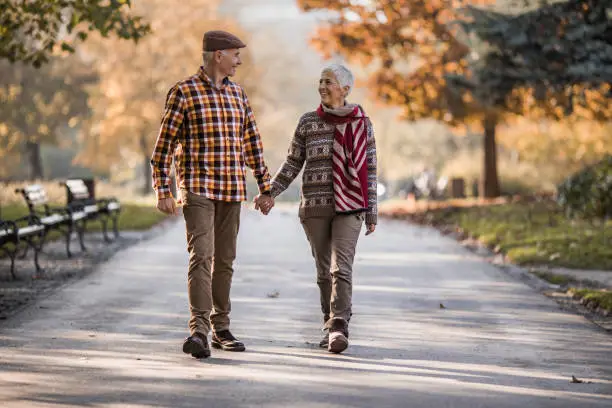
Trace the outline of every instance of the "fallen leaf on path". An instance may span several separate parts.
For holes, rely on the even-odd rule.
[[[274,291],[267,294],[267,297],[270,298],[278,298],[280,296],[280,292],[278,290],[274,290]]]
[[[572,380],[569,382],[574,383],[591,383],[591,381],[584,381],[577,378],[573,375],[572,376]]]

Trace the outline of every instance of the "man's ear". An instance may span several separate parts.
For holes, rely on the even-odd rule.
[[[349,86],[344,86],[343,89],[344,93],[344,97],[345,97],[349,94],[350,88]]]

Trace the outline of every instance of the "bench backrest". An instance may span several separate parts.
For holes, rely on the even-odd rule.
[[[44,206],[48,204],[48,198],[45,190],[43,186],[37,184],[33,185],[29,185],[22,189],[17,189],[16,192],[22,194],[31,212],[37,207],[40,206]]]
[[[91,198],[91,196],[88,187],[82,179],[70,179],[64,183],[67,189],[68,193],[68,203],[75,201],[87,200]]]

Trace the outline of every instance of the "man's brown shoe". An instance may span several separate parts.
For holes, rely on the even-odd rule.
[[[184,341],[183,348],[183,352],[187,354],[191,354],[195,358],[208,358],[211,354],[210,349],[208,345],[207,337],[200,333],[196,333],[190,336]]]
[[[211,344],[214,348],[222,349],[226,351],[233,351],[240,352],[245,351],[245,345],[233,336],[229,330],[224,330],[217,332],[213,332]]]

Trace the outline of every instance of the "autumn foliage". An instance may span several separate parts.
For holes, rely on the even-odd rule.
[[[326,57],[340,56],[365,68],[368,87],[379,100],[402,107],[405,119],[412,121],[425,118],[432,118],[456,127],[466,125],[483,130],[484,157],[481,193],[487,197],[495,197],[501,192],[497,175],[496,130],[500,123],[510,123],[520,116],[536,120],[609,120],[611,112],[609,67],[612,63],[612,31],[609,14],[603,2],[591,0],[581,1],[555,2],[551,5],[525,1],[511,12],[501,13],[498,2],[483,0],[466,1],[436,0],[429,1],[395,0],[354,1],[348,0],[298,0],[305,11],[324,10],[330,18],[312,36],[313,45]]]

